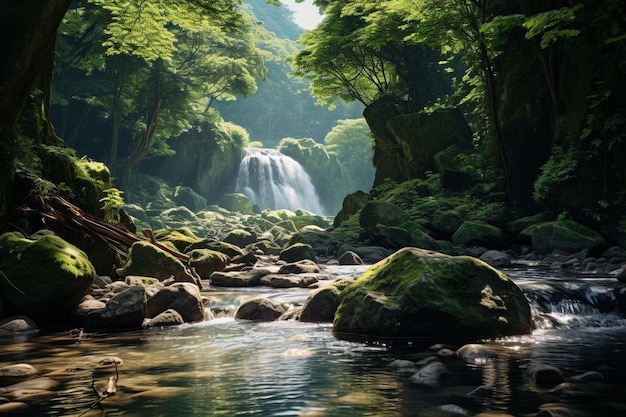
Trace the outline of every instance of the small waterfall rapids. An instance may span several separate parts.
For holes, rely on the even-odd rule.
[[[274,149],[245,148],[246,153],[240,164],[236,180],[236,191],[246,195],[263,209],[303,209],[323,216],[325,212],[310,177],[298,162]]]

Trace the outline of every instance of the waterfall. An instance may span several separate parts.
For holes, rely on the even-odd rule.
[[[263,209],[303,209],[321,215],[325,213],[310,177],[298,162],[276,150],[270,149],[246,148],[246,153],[240,164],[236,180],[236,191],[246,195]]]

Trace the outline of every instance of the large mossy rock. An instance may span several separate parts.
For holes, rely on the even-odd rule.
[[[599,251],[608,248],[606,240],[598,233],[572,220],[559,220],[557,221],[547,222],[531,226],[523,230],[520,234],[520,240],[525,241],[530,241],[534,251],[541,254],[549,254],[555,250],[559,250],[571,253],[577,252],[583,250]]]
[[[364,205],[361,211],[359,219],[359,224],[365,229],[369,231],[379,224],[387,226],[399,226],[411,220],[410,219],[409,215],[399,207],[391,203],[383,201],[370,201]]]
[[[349,194],[344,198],[341,209],[335,217],[333,223],[333,227],[339,227],[344,221],[348,220],[351,216],[355,214],[368,202],[370,198],[369,194],[359,190],[351,194]]]
[[[461,111],[456,108],[440,108],[432,111],[421,111],[416,113],[397,116],[387,121],[387,126],[393,135],[402,152],[406,166],[411,178],[424,176],[427,171],[436,171],[434,155],[452,145],[457,145],[461,148],[471,149],[472,132]]]
[[[470,246],[484,246],[493,249],[498,249],[502,247],[506,240],[504,232],[496,226],[479,221],[465,221],[454,234],[452,238],[453,244],[469,247]]]
[[[77,305],[88,292],[96,273],[94,268],[84,252],[55,235],[45,234],[35,239],[27,238],[18,233],[6,233],[0,236],[0,294],[7,313],[27,315],[36,319],[49,317],[66,311]]]
[[[134,243],[130,248],[128,259],[124,267],[117,271],[118,275],[123,278],[130,275],[144,276],[156,278],[162,281],[173,277],[176,282],[190,282],[198,284],[198,280],[196,276],[192,275],[188,267],[181,261],[169,253],[158,247],[148,242],[139,241]]]
[[[338,335],[346,337],[364,337],[370,339],[400,339],[408,340],[435,338],[439,340],[470,339],[525,334],[531,332],[531,316],[529,304],[520,289],[503,274],[480,260],[465,256],[456,257],[414,248],[404,248],[368,269],[364,274],[342,292],[342,299],[334,319],[334,330]]]

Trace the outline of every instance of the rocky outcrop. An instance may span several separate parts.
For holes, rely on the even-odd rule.
[[[414,248],[404,248],[369,269],[342,293],[341,302],[334,319],[334,331],[341,336],[362,335],[373,339],[400,338],[404,339],[434,337],[441,339],[495,337],[529,333],[531,329],[530,307],[521,290],[503,274],[478,259],[464,256],[456,257]]]
[[[157,246],[147,242],[140,241],[133,244],[130,249],[127,261],[123,268],[117,271],[118,275],[123,278],[129,275],[137,275],[157,278],[161,281],[171,278],[178,282],[190,282],[199,285],[198,277],[192,273],[188,266],[178,259]]]
[[[560,220],[558,221],[546,222],[530,226],[520,233],[520,239],[531,243],[533,250],[540,254],[547,254],[557,250],[573,253],[583,250],[596,251],[606,249],[608,245],[605,239],[598,233],[579,223],[569,220]]]
[[[12,314],[24,314],[36,320],[41,319],[45,320],[56,314],[64,313],[76,305],[87,294],[96,274],[93,266],[84,252],[55,235],[45,234],[28,238],[18,233],[6,233],[0,236],[0,293],[6,312]]]

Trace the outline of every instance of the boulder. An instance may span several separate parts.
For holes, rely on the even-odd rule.
[[[202,240],[187,228],[179,228],[177,229],[162,229],[154,232],[154,238],[160,243],[165,244],[169,243],[179,252],[184,252],[187,247]],[[198,222],[197,217],[195,222]]]
[[[238,308],[235,313],[235,319],[241,320],[268,321],[272,321],[276,320],[287,311],[287,308],[279,302],[271,299],[258,297],[243,302]]]
[[[300,273],[302,274],[270,274],[263,276],[260,280],[259,285],[268,286],[274,288],[293,288],[298,287],[303,288],[307,288],[317,283],[321,279],[328,279],[328,276],[321,274],[311,273],[313,274]]]
[[[245,194],[239,193],[234,193],[230,194],[225,194],[220,197],[219,201],[219,205],[224,208],[230,211],[248,215],[254,214],[253,203]]]
[[[123,278],[129,275],[133,275],[153,277],[163,281],[172,277],[178,282],[190,282],[196,284],[200,284],[197,276],[193,275],[187,266],[181,261],[169,253],[158,247],[148,242],[140,241],[133,243],[129,251],[129,255],[125,266],[117,271],[118,275]]]
[[[80,325],[84,324],[86,317],[91,311],[102,310],[106,308],[106,303],[102,302],[104,301],[97,300],[90,296],[86,296],[70,313],[70,317],[73,322]]]
[[[247,287],[258,286],[262,277],[270,273],[270,271],[263,269],[252,269],[254,270],[225,272],[216,272],[211,275],[210,278],[211,285],[222,287]]]
[[[280,266],[279,271],[278,269],[277,274],[285,274],[320,273],[321,271],[320,267],[314,262],[310,260],[306,259],[301,261],[290,263],[285,264]]]
[[[5,233],[0,236],[0,292],[6,314],[24,314],[36,319],[41,318],[45,320],[51,315],[65,312],[77,305],[88,292],[97,273],[84,252],[55,235],[46,234],[33,239],[27,238],[18,233]]]
[[[495,358],[496,354],[492,350],[485,346],[480,344],[466,344],[457,350],[456,353],[457,356],[466,362],[471,363],[481,363],[486,360]]]
[[[353,251],[348,250],[344,252],[339,256],[338,261],[339,265],[361,265],[363,264],[363,260]]]
[[[176,310],[181,316],[185,322],[198,322],[203,321],[206,317],[201,295],[199,288],[195,285],[190,283],[183,282],[173,284],[162,289],[151,298],[147,302],[146,312],[145,316],[149,318],[153,318],[169,309]]]
[[[413,375],[409,379],[410,382],[422,385],[433,386],[440,384],[442,380],[450,377],[450,373],[447,368],[444,364],[438,361],[434,361],[429,363],[419,370]]]
[[[511,257],[507,254],[503,252],[496,250],[488,250],[482,254],[479,258],[482,261],[496,268],[502,268],[511,266]]]
[[[392,249],[398,249],[404,247],[409,246],[411,242],[411,234],[406,230],[397,226],[389,226],[381,224],[378,224],[369,230],[369,233],[372,243],[381,246]]]
[[[334,237],[324,229],[316,226],[305,226],[291,236],[287,245],[289,246],[298,243],[306,244],[312,247],[315,253],[321,256],[324,256],[332,252],[334,248],[338,245]]]
[[[410,220],[409,215],[402,209],[391,203],[383,201],[370,201],[363,206],[359,218],[359,223],[367,232],[378,225],[395,226],[400,226],[404,223]]]
[[[552,388],[564,382],[565,379],[561,371],[556,366],[535,362],[531,362],[524,372],[523,375],[525,381],[530,384],[538,388]]]
[[[505,236],[501,229],[495,226],[479,221],[464,221],[456,231],[453,236],[452,239],[453,244],[467,247],[472,246],[483,246],[492,249],[498,249],[502,247],[505,241]]]
[[[465,256],[451,256],[415,248],[404,248],[368,269],[342,293],[341,301],[334,319],[334,332],[349,338],[358,335],[373,339],[397,338],[401,339],[432,338],[455,340],[525,334],[530,333],[532,324],[529,304],[521,290],[503,274],[480,260]]]
[[[369,264],[378,262],[392,254],[394,251],[390,249],[379,246],[363,246],[355,247],[348,244],[343,244],[339,249],[340,253],[348,251],[351,251],[357,254],[365,264]]]
[[[279,253],[279,259],[288,262],[294,262],[301,261],[307,259],[317,263],[317,259],[314,251],[311,245],[306,244],[302,243],[296,243],[290,246],[289,246],[283,250]]]
[[[224,242],[232,244],[240,248],[244,248],[249,245],[257,242],[257,236],[255,232],[250,230],[239,229],[235,229],[230,231],[223,239]]]
[[[333,319],[340,302],[340,298],[341,292],[353,281],[346,279],[340,279],[329,285],[317,290],[310,295],[305,302],[300,313],[299,320],[303,322],[332,323]]]
[[[0,336],[25,334],[34,333],[39,332],[39,328],[33,320],[26,316],[20,316],[13,316],[5,318],[0,321]]]
[[[541,254],[548,254],[556,250],[572,253],[578,252],[586,249],[592,251],[602,250],[608,247],[606,240],[598,233],[581,224],[571,220],[558,220],[556,221],[546,222],[531,226],[523,230],[520,234],[520,239],[530,241],[532,245],[533,250]]]
[[[433,238],[429,235],[420,229],[415,229],[411,234],[410,246],[428,250],[439,251],[441,250],[439,243]]]
[[[359,190],[355,192],[344,197],[341,210],[339,212],[335,217],[333,223],[333,227],[337,228],[345,221],[355,214],[366,204],[370,197],[369,194]]]
[[[196,273],[203,279],[208,279],[214,271],[223,271],[229,263],[230,259],[227,254],[209,249],[195,249],[188,252],[189,258],[189,266],[195,269]]]
[[[163,327],[184,324],[184,319],[175,309],[169,309],[148,320],[144,323],[144,327]]]
[[[231,258],[243,255],[244,251],[237,246],[232,244],[214,239],[205,239],[187,247],[185,251],[189,252],[196,249],[208,249],[216,251],[225,254]]]
[[[85,317],[85,327],[92,329],[104,329],[108,330],[131,329],[141,327],[144,319],[146,308],[146,298],[144,288],[139,286],[133,286],[117,294],[107,302],[105,308],[89,311]]]

